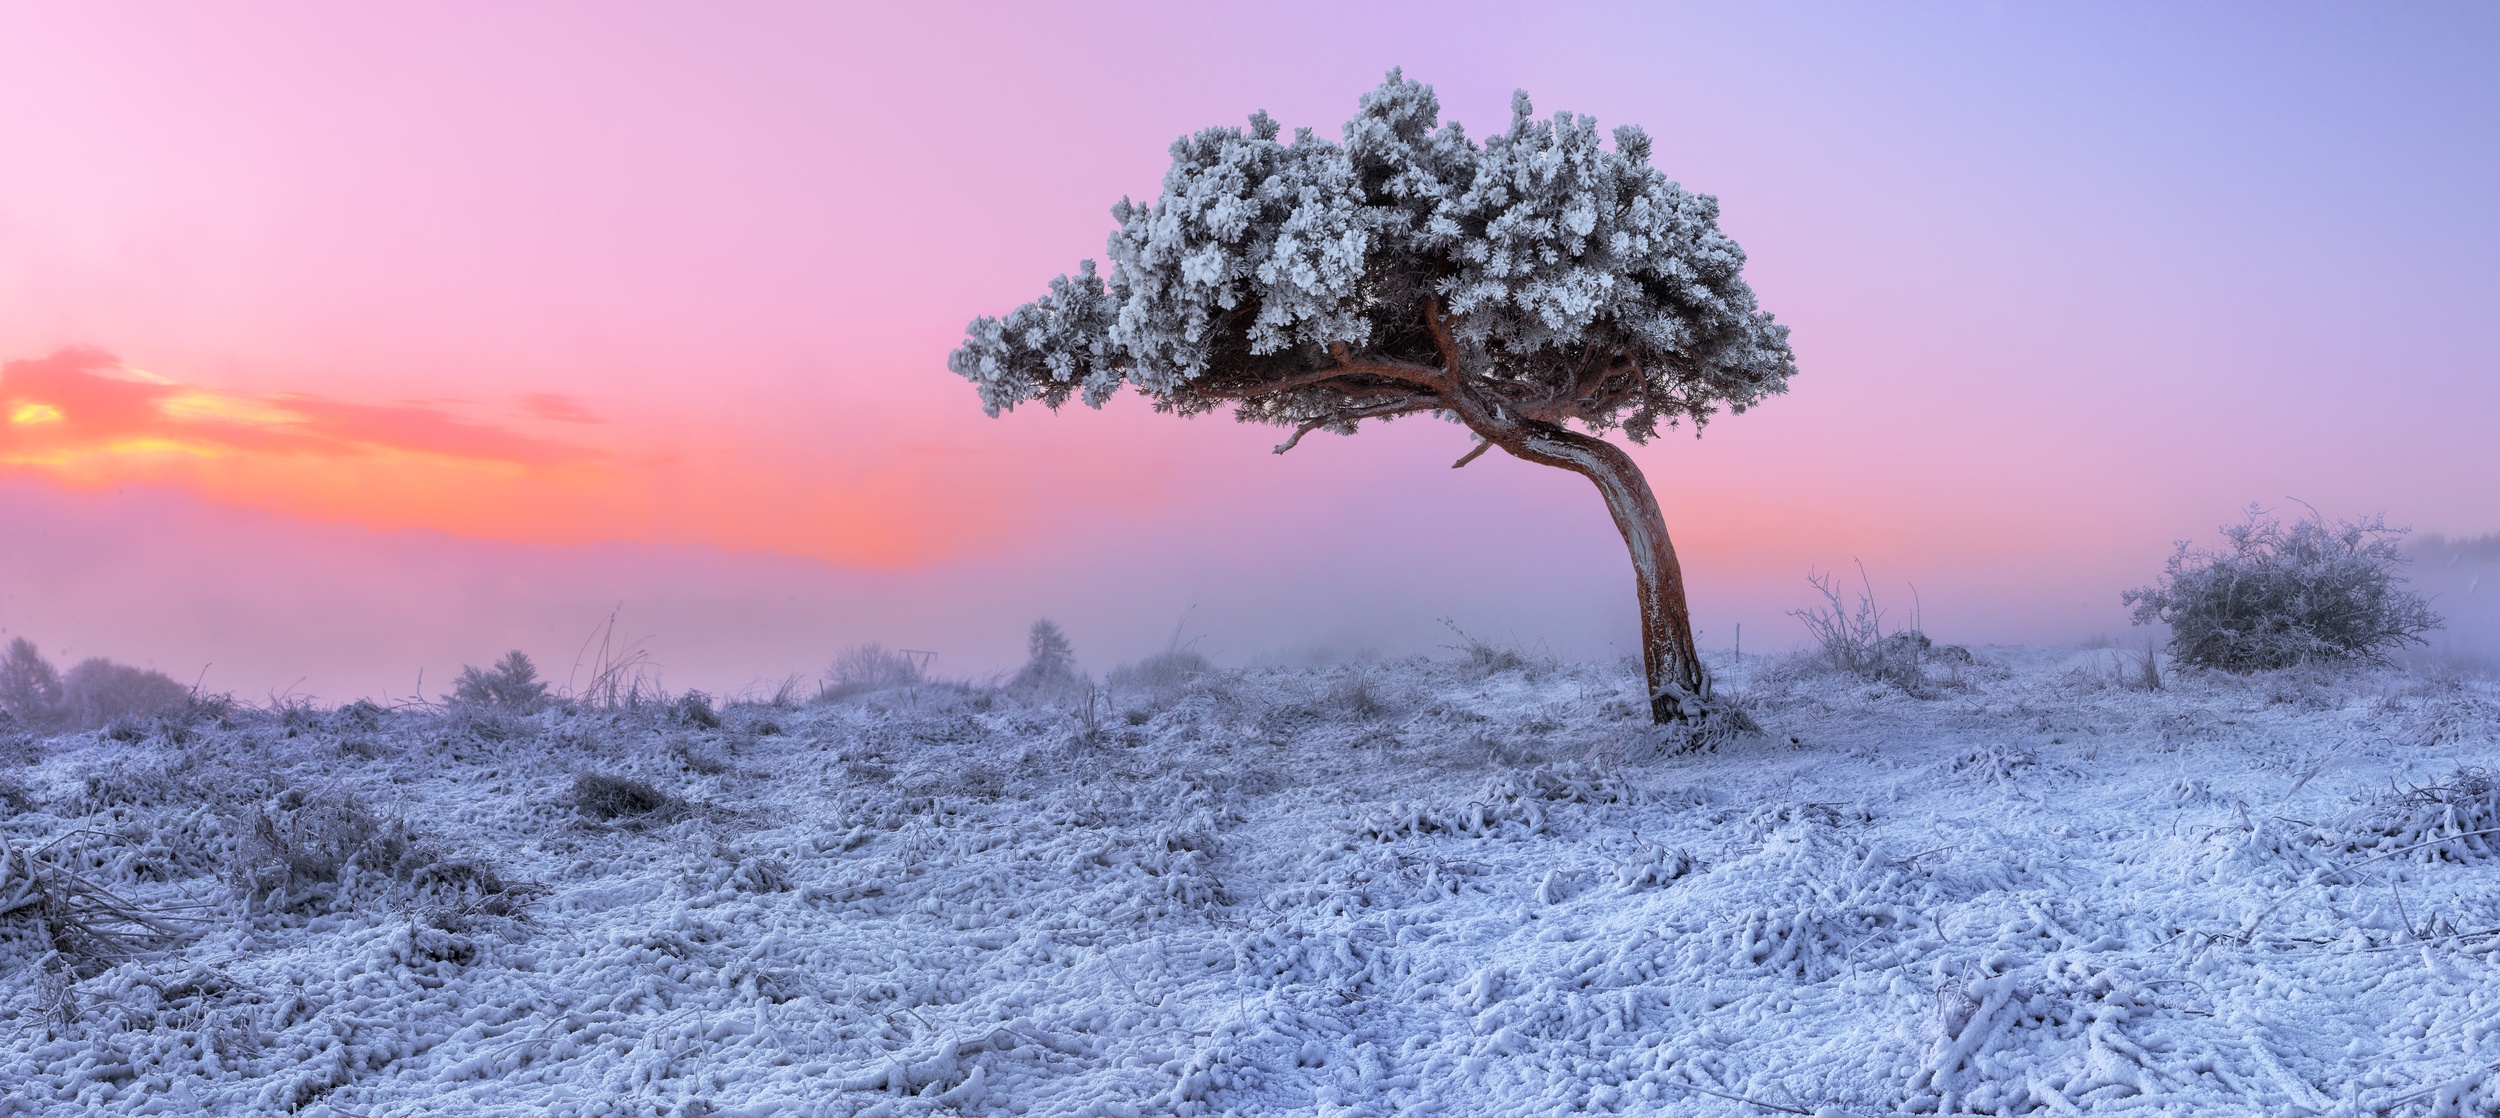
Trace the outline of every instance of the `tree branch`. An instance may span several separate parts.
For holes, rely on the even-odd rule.
[[[1477,445],[1456,461],[1451,468],[1456,469],[1464,467],[1493,448],[1494,444],[1489,440],[1480,439]]]
[[[1329,420],[1325,418],[1319,418],[1306,421],[1299,425],[1287,440],[1273,448],[1273,453],[1281,455],[1294,448],[1305,435],[1328,424]]]
[[[1441,405],[1437,397],[1417,396],[1384,404],[1342,410],[1303,421],[1287,441],[1273,448],[1273,453],[1282,454],[1291,449],[1309,432],[1323,428],[1350,425],[1366,419],[1380,419],[1440,409]]]

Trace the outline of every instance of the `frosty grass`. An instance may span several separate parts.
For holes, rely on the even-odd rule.
[[[1475,677],[1446,662],[1224,672],[1167,695],[1116,695],[1089,737],[1074,705],[929,685],[796,710],[731,704],[714,727],[666,709],[479,718],[401,711],[250,712],[133,742],[98,734],[18,745],[6,843],[189,930],[172,948],[65,973],[19,912],[1,924],[0,1114],[622,1115],[2377,1114],[2492,1114],[2500,1102],[2500,846],[2471,769],[2497,767],[2493,686],[2386,673],[2173,678],[2167,691],[2125,690],[2109,653],[2001,649],[1938,680],[1930,696],[1750,661],[1715,665],[1770,731],[1708,755],[1654,755],[1630,670],[1601,664]],[[248,883],[255,819],[354,804],[423,857],[287,889]],[[573,801],[582,774],[643,781],[672,801],[603,821]]]

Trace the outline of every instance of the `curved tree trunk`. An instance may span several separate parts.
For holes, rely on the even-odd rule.
[[[1653,721],[1661,724],[1700,717],[1709,694],[1708,677],[1698,655],[1678,562],[1659,506],[1641,470],[1628,453],[1608,441],[1545,423],[1523,423],[1509,430],[1478,432],[1516,457],[1576,472],[1596,484],[1631,555],[1641,619],[1643,659]]]

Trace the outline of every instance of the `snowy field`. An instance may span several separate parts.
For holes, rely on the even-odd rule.
[[[1921,693],[1754,660],[1715,666],[1769,732],[1704,754],[1654,756],[1629,668],[1427,662],[1220,672],[1165,690],[1115,694],[1088,730],[1079,704],[936,684],[796,708],[750,704],[494,717],[375,709],[247,711],[5,747],[0,1114],[625,1115],[2496,1114],[2500,1089],[2500,797],[2478,770],[2500,767],[2500,692],[2489,683],[2386,672],[2176,677],[2148,693],[2105,651],[1986,649],[1973,664],[1937,663]]]

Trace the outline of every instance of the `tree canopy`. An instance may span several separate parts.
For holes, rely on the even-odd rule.
[[[1211,128],[1175,141],[1161,196],[1151,206],[1117,203],[1107,279],[1091,260],[1003,318],[976,318],[948,367],[973,381],[991,415],[1035,399],[1055,409],[1075,395],[1098,407],[1127,382],[1164,410],[1195,415],[1231,403],[1239,419],[1295,427],[1296,435],[1427,411],[1463,421],[1579,422],[1593,432],[1619,429],[1637,443],[1687,419],[1697,426],[1783,390],[1794,368],[1785,328],[1759,309],[1741,274],[1745,253],[1717,228],[1717,200],[1686,191],[1650,165],[1651,139],[1637,127],[1616,127],[1607,147],[1593,118],[1563,113],[1538,121],[1524,92],[1515,95],[1510,129],[1478,145],[1457,122],[1442,123],[1433,91],[1393,70],[1345,126],[1341,143],[1298,129],[1289,143],[1264,111],[1243,127]]]

